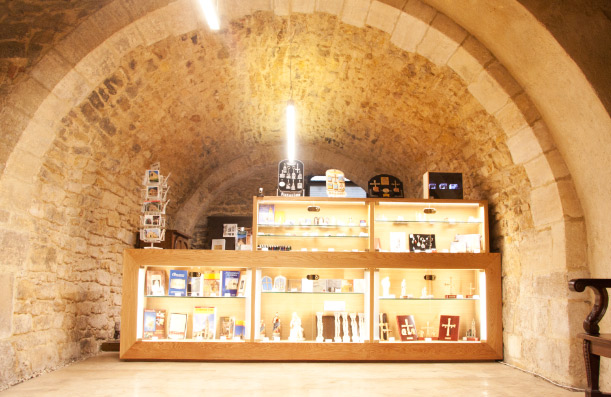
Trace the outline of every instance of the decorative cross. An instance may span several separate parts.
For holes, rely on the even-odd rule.
[[[429,326],[429,321],[427,321],[427,326],[421,328],[426,329],[426,336],[429,337],[430,331],[433,327]]]
[[[393,182],[393,185],[396,189],[398,186],[398,184],[396,180]]]
[[[447,331],[446,336],[450,336],[450,329],[456,327],[456,324],[451,324],[451,318],[448,318],[448,323],[446,324],[442,324],[442,327],[445,327]]]
[[[401,325],[401,331],[402,335],[406,335],[408,336],[412,335],[416,335],[416,330],[414,325],[408,323],[407,319],[405,319],[405,324],[403,325]]]
[[[374,181],[369,184],[372,185],[375,187],[379,186],[378,185],[377,181],[374,180]]]

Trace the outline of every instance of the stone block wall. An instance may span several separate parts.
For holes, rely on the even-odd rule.
[[[467,198],[490,200],[492,248],[503,254],[505,360],[561,382],[581,382],[582,369],[567,366],[569,361],[581,362],[579,348],[574,345],[575,319],[586,308],[583,299],[566,293],[567,277],[588,273],[583,250],[568,245],[566,239],[585,236],[582,213],[569,175],[536,109],[500,63],[457,25],[424,3],[409,0],[402,13],[373,1],[354,1],[355,8],[346,13],[331,4],[324,5],[337,16],[316,12],[310,7],[288,20],[265,10],[238,18],[217,35],[199,27],[185,1],[177,2],[112,35],[113,29],[96,18],[96,31],[111,37],[89,53],[85,36],[72,35],[47,61],[66,73],[40,68],[21,88],[24,98],[17,111],[3,109],[3,119],[27,129],[9,160],[2,181],[0,240],[3,244],[1,279],[14,286],[6,297],[13,310],[0,305],[0,316],[12,313],[11,327],[0,328],[0,387],[95,352],[100,341],[112,335],[120,308],[121,251],[132,244],[139,210],[139,188],[142,171],[157,159],[173,176],[170,217],[189,234],[198,223],[200,236],[205,234],[204,215],[251,210],[253,194],[282,156],[282,111],[289,88],[288,64],[294,66],[294,94],[306,112],[300,125],[301,159],[319,169],[340,168],[361,185],[376,173],[397,174],[418,198],[421,193],[421,175],[427,171],[458,171],[464,173]],[[36,122],[27,123],[27,115],[36,113]],[[45,87],[51,76],[58,85]]]

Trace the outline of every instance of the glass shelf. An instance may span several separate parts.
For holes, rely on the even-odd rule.
[[[277,224],[257,224],[258,227],[273,228],[366,228],[369,226],[362,226],[355,224],[341,225],[337,224],[331,225],[313,225],[315,224],[307,225],[299,225]]]
[[[481,299],[479,298],[395,298],[379,297],[380,300],[399,301],[478,301]]]
[[[363,236],[357,235],[351,235],[341,236],[335,235],[327,236],[323,235],[315,236],[301,236],[291,235],[271,234],[258,234],[257,237],[265,237],[288,238],[293,238],[291,239],[300,238],[367,238],[370,236],[368,235]]]
[[[310,292],[290,291],[262,291],[262,294],[293,294],[316,295],[362,295],[365,293],[359,292]]]
[[[396,223],[400,224],[405,223],[403,224],[415,223],[434,224],[463,225],[468,224],[479,225],[483,223],[480,221],[454,221],[432,220],[402,220],[404,221],[398,220],[375,220],[376,223]]]
[[[184,298],[195,299],[245,299],[245,297],[243,296],[207,296],[203,297],[197,296],[183,296],[161,295],[145,295],[146,298],[179,298],[186,299]]]

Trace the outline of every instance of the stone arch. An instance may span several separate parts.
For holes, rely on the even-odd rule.
[[[583,261],[585,253],[569,251],[565,237],[573,228],[584,229],[581,210],[570,175],[550,136],[549,132],[528,97],[499,62],[494,59],[478,41],[445,15],[422,3],[410,1],[402,11],[379,2],[345,0],[315,5],[313,1],[293,3],[292,12],[309,12],[320,11],[336,15],[344,22],[356,26],[370,25],[391,34],[398,47],[422,55],[435,64],[449,66],[467,82],[470,91],[507,132],[509,148],[516,164],[523,164],[535,189],[532,194],[532,211],[536,226],[549,233],[551,244],[562,252],[556,263],[570,270],[583,271],[582,263],[566,266],[570,260]],[[44,58],[32,72],[30,79],[21,84],[13,96],[18,113],[25,116],[26,121],[14,120],[23,129],[5,168],[0,185],[3,192],[1,198],[3,207],[21,214],[29,213],[34,192],[31,183],[41,166],[48,148],[54,138],[53,131],[58,118],[82,101],[117,66],[115,61],[135,47],[149,45],[169,36],[195,29],[201,25],[192,1],[180,0],[151,12],[136,2],[113,2],[89,19]],[[257,10],[272,10],[270,2],[236,2],[238,12],[252,13]],[[278,16],[289,12],[284,3],[275,3],[273,10]],[[88,40],[92,37],[87,31],[106,40]],[[553,205],[547,205],[551,196]],[[548,369],[540,369],[546,375]]]

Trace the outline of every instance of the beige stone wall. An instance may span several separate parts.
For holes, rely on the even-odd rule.
[[[470,197],[490,200],[493,247],[503,252],[505,353],[509,362],[564,383],[582,383],[582,368],[569,366],[570,360],[580,362],[580,349],[572,343],[584,310],[583,298],[566,293],[567,277],[588,273],[584,252],[567,241],[585,238],[584,219],[570,174],[543,120],[527,94],[500,63],[476,39],[446,16],[418,1],[407,1],[402,11],[371,1],[293,2],[301,10],[288,21],[283,3],[248,2],[232,9],[234,20],[219,34],[210,34],[195,16],[191,2],[178,1],[131,24],[122,15],[145,15],[147,4],[113,2],[104,11],[107,19],[94,19],[100,35],[89,41],[86,35],[72,34],[44,59],[19,88],[16,105],[2,107],[3,121],[16,142],[0,181],[1,192],[0,234],[5,245],[1,278],[14,287],[6,295],[12,303],[12,330],[0,329],[8,337],[0,340],[2,386],[93,352],[99,341],[111,333],[120,305],[120,251],[133,242],[141,171],[157,159],[173,176],[171,219],[176,227],[190,233],[209,211],[241,211],[250,205],[251,187],[241,181],[264,175],[283,157],[283,107],[289,87],[288,62],[293,62],[294,95],[303,112],[299,124],[300,158],[319,169],[341,168],[359,184],[382,171],[400,176],[415,197],[420,195],[420,176],[427,170],[463,171]],[[240,192],[226,208],[213,209],[232,185]]]

